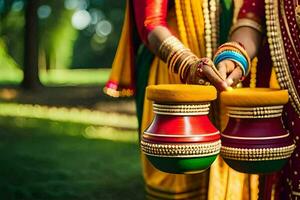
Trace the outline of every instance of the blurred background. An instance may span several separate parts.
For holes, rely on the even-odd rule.
[[[108,97],[103,94],[102,89],[108,77],[119,39],[122,27],[126,1],[92,0],[0,0],[0,199],[143,199],[143,187],[140,166],[138,145],[137,124],[133,99],[129,98],[121,99]]]

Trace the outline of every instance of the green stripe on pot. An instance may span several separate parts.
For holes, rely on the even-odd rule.
[[[180,158],[160,157],[146,155],[149,160],[153,165],[155,167],[161,171],[169,173],[178,174],[192,174],[199,173],[209,168],[216,158],[218,154],[210,156],[204,157]]]
[[[224,160],[229,166],[235,170],[243,173],[256,174],[265,174],[274,172],[278,171],[287,163],[288,159],[271,160],[265,161],[244,161],[228,159],[224,159]]]

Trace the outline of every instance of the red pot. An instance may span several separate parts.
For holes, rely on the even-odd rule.
[[[153,120],[149,127],[144,132],[141,143],[142,150],[146,155],[152,164],[157,168],[162,171],[170,173],[197,173],[201,172],[209,167],[215,159],[220,150],[220,136],[219,132],[210,121],[208,117],[210,102],[216,98],[216,91],[214,87],[210,86],[186,85],[157,85],[147,87],[147,98],[154,101],[153,108],[155,115]]]
[[[257,88],[253,89],[247,88],[243,88],[221,93],[221,100],[227,107],[229,118],[228,124],[221,135],[222,144],[221,155],[229,166],[238,171],[246,173],[268,173],[280,170],[285,164],[291,155],[295,147],[289,133],[284,129],[281,118],[283,106],[288,102],[288,95],[287,91],[264,88]]]

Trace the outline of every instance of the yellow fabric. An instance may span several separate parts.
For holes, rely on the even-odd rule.
[[[215,100],[217,96],[217,92],[214,86],[189,85],[183,84],[162,84],[158,85],[151,85],[147,87],[146,91],[146,95],[148,99],[153,101],[160,102],[189,102],[210,101]]]
[[[196,175],[174,175],[161,172],[155,169],[148,161],[144,155],[142,155],[143,171],[148,193],[165,199],[191,199],[195,194],[195,189],[198,190],[198,197],[194,199],[207,199],[207,194],[209,200],[231,199],[238,200],[248,200],[257,199],[258,191],[258,176],[252,175],[248,175],[237,172],[228,167],[220,157],[214,163],[210,170],[209,190],[207,191],[207,182],[208,170],[204,173]],[[178,34],[181,41],[195,53],[197,53],[199,57],[205,57],[204,34],[204,21],[202,9],[202,2],[198,0],[191,0],[190,3],[184,1],[186,0],[175,0],[176,15],[177,19]],[[166,64],[161,61],[157,58],[155,58],[152,64],[148,81],[148,85],[176,83],[180,83],[180,80],[176,79],[176,76],[170,75],[169,76]],[[144,109],[142,123],[142,130],[145,130],[149,125],[153,117],[152,108],[152,102],[145,98],[144,103]],[[190,35],[187,35],[187,30],[195,32],[194,30],[185,26],[192,26],[196,27],[196,38],[194,33],[190,39]],[[191,16],[186,14],[191,8],[193,13],[198,13],[197,18],[194,15],[194,21],[191,21]],[[188,21],[183,17],[189,17]],[[227,120],[224,117],[221,122]]]
[[[209,200],[221,200],[225,199],[242,200],[248,200],[257,199],[258,187],[258,183],[257,176],[251,176],[239,173],[229,168],[219,156],[209,171],[200,174],[188,175],[179,175],[169,174],[159,171],[152,166],[142,153],[141,158],[143,169],[143,173],[146,185],[146,190],[150,199],[185,199],[189,200],[196,199],[207,199],[207,194]],[[168,14],[169,19],[168,23],[174,35],[179,37],[179,39],[199,57],[205,57],[205,51],[204,26],[204,20],[202,8],[202,0],[175,0],[175,8],[176,18],[171,10]],[[120,42],[113,65],[110,79],[120,83],[128,84],[131,72],[128,66],[132,66],[132,60],[130,40],[130,28],[129,12],[127,8],[124,25]],[[160,59],[156,57],[151,66],[148,81],[148,85],[166,84],[170,84],[181,83],[177,76],[168,74],[168,67]],[[153,117],[152,106],[152,102],[144,98],[142,125],[141,129],[144,130],[149,126]],[[221,123],[223,128],[226,123],[226,118],[222,117]],[[221,114],[226,112],[221,105]],[[175,23],[177,27],[171,27]],[[208,190],[208,178],[210,179]]]
[[[280,86],[277,78],[276,73],[274,68],[272,68],[271,76],[269,84],[271,89],[272,88],[280,89]]]
[[[252,61],[251,63],[250,76],[250,83],[249,87],[251,88],[255,88],[256,86],[256,78],[257,66],[257,62],[258,60],[256,56]]]
[[[225,91],[221,93],[221,98],[223,103],[230,106],[259,106],[278,105],[282,105],[287,103],[288,101],[288,92],[287,90],[283,90],[271,88],[236,88],[238,89],[234,89],[231,91]]]
[[[114,60],[112,65],[112,69],[110,75],[109,80],[117,84],[118,88],[114,88],[106,87],[104,88],[104,92],[109,95],[114,97],[125,96],[132,96],[133,94],[132,88],[133,70],[133,62],[134,64],[133,56],[131,32],[132,22],[130,15],[131,10],[130,9],[129,0],[126,4],[126,9],[125,13],[123,26],[121,35],[119,43]]]

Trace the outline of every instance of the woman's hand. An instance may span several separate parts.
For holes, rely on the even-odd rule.
[[[213,63],[209,58],[202,58],[198,60],[190,67],[190,69],[188,73],[186,82],[189,84],[193,84],[208,85],[212,84],[213,85],[219,90],[221,91],[225,90],[228,86],[224,79],[223,79],[221,75],[216,68]]]
[[[217,66],[218,71],[222,78],[226,82],[227,86],[235,87],[242,79],[243,75],[242,69],[233,61],[229,60],[222,60]]]

